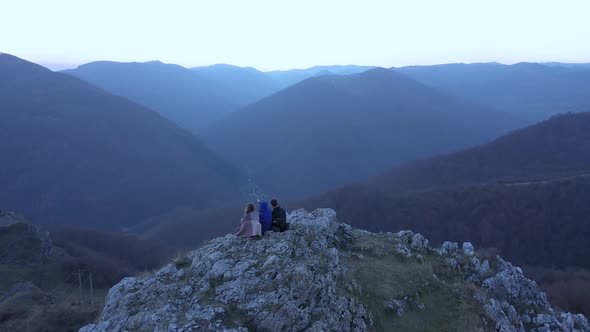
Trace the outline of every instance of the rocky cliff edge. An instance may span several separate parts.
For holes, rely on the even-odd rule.
[[[97,323],[81,328],[81,332],[116,331],[363,331],[371,330],[440,331],[590,331],[590,325],[584,316],[561,312],[551,306],[534,281],[527,279],[521,269],[484,250],[478,251],[469,243],[444,242],[441,248],[432,248],[424,237],[409,231],[394,233],[373,233],[353,229],[348,225],[337,221],[335,210],[319,209],[310,213],[299,209],[289,215],[290,231],[266,234],[260,239],[244,239],[229,235],[211,241],[147,277],[125,278],[109,291],[104,309]]]

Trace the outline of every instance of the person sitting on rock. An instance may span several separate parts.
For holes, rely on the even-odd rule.
[[[278,202],[275,198],[271,200],[271,205],[273,209],[272,212],[272,230],[275,232],[283,232],[288,230],[289,226],[287,220],[286,212],[283,208],[279,206]]]
[[[268,231],[271,230],[272,216],[271,210],[270,210],[268,202],[259,200],[259,213],[261,228],[261,233],[263,234]]]
[[[259,221],[259,216],[255,209],[255,205],[249,202],[246,206],[244,216],[241,220],[235,233],[236,236],[243,237],[254,237],[261,236],[261,225]]]

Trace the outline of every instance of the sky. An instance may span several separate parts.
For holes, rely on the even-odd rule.
[[[584,0],[429,0],[355,0],[296,0],[292,1],[270,0],[173,0],[163,1],[142,0],[0,0],[0,52],[8,53],[57,69],[71,67],[96,60],[129,61],[143,61],[158,60],[190,67],[222,63],[253,67],[263,70],[305,68],[317,65],[347,64],[372,65],[385,67],[460,62],[499,62],[503,63],[556,61],[565,62],[590,62],[590,0]]]

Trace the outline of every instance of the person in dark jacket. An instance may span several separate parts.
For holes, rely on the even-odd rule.
[[[287,222],[287,218],[285,210],[279,206],[278,202],[275,198],[271,200],[272,212],[272,230],[276,232],[283,232],[288,230],[289,226]]]
[[[263,234],[268,231],[271,230],[272,218],[272,213],[267,202],[265,201],[259,201],[259,211],[260,223],[262,227],[261,230],[262,234]]]

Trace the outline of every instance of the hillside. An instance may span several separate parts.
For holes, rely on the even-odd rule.
[[[554,66],[535,63],[520,63],[512,65],[504,65],[496,63],[478,63],[474,64],[452,64],[428,66],[413,66],[393,69],[407,75],[427,85],[494,109],[511,113],[536,122],[556,113],[590,111],[590,92],[587,88],[590,84],[590,68],[581,65],[565,66]]]
[[[461,184],[481,183],[508,180],[522,181],[564,176],[590,172],[590,112],[558,115],[534,125],[514,131],[489,143],[449,154],[437,156],[408,163],[384,173],[365,184],[368,190],[377,189],[389,192],[400,192]]]
[[[141,63],[124,63],[101,61],[86,64],[63,72],[74,76],[100,87],[113,94],[122,96],[152,109],[182,127],[194,132],[198,132],[226,114],[257,100],[275,91],[272,86],[260,85],[255,85],[256,81],[250,80],[251,77],[243,77],[243,70],[228,72],[227,68],[214,67],[207,70],[203,69],[193,70],[172,64],[166,64],[156,61]],[[248,82],[234,80],[239,75]]]
[[[3,157],[11,162],[0,163],[0,203],[20,212],[35,222],[69,224],[98,229],[122,229],[179,206],[213,206],[240,198],[239,172],[219,158],[191,135],[149,109],[122,98],[111,95],[72,76],[52,72],[44,68],[3,53],[0,57],[0,150]]]
[[[423,233],[434,241],[468,239],[479,245],[496,247],[508,258],[520,264],[535,264],[547,266],[579,265],[590,268],[586,258],[590,245],[584,240],[571,241],[590,231],[590,225],[584,216],[590,212],[582,202],[590,198],[586,194],[590,189],[590,181],[587,176],[590,172],[590,112],[556,116],[540,123],[511,133],[486,144],[454,153],[408,163],[369,180],[337,189],[315,197],[302,204],[307,207],[334,206],[347,219],[363,221],[356,226],[374,230],[396,230],[411,228]],[[560,252],[558,257],[548,252]],[[553,245],[561,247],[548,250]]]
[[[61,226],[48,228],[43,226],[31,224],[25,219],[17,217],[16,222],[0,225],[0,255],[1,275],[0,292],[5,291],[15,283],[31,282],[44,289],[52,289],[62,279],[78,270],[93,271],[95,287],[109,287],[124,277],[154,268],[173,256],[174,252],[172,248],[154,240],[141,240],[133,236],[71,228]],[[14,218],[12,213],[0,212],[0,222]],[[150,255],[144,254],[151,251]]]
[[[113,235],[104,233],[62,229],[57,234],[37,225],[28,224],[26,220],[11,213],[0,211],[0,331],[71,331],[92,321],[103,304],[106,290],[125,277],[135,275],[158,266],[172,257],[172,251],[167,247],[153,241],[146,241],[127,236]]]
[[[206,132],[203,137],[210,146],[228,160],[250,171],[255,182],[268,194],[288,198],[303,197],[379,173],[401,162],[483,142],[517,126],[518,122],[506,115],[486,110],[467,102],[444,95],[404,76],[379,67],[356,75],[313,77],[229,115]]]
[[[308,213],[300,209],[289,215],[291,229],[284,233],[271,233],[258,240],[236,238],[232,235],[212,240],[204,246],[167,265],[152,275],[141,278],[126,278],[110,290],[102,313],[97,323],[82,328],[81,332],[123,330],[302,331],[380,331],[389,330],[412,331],[590,331],[590,325],[584,316],[561,312],[553,308],[534,282],[524,277],[522,270],[497,256],[476,252],[470,243],[445,242],[440,248],[431,247],[425,238],[410,231],[395,233],[371,233],[338,223],[333,210],[325,209]]]
[[[437,244],[444,240],[464,241],[468,240],[479,246],[498,248],[501,254],[517,264],[534,265],[542,284],[560,304],[572,310],[590,313],[590,266],[587,259],[589,252],[590,225],[586,216],[590,213],[586,204],[590,190],[590,112],[557,116],[536,125],[516,131],[487,144],[458,152],[409,163],[393,169],[378,177],[337,189],[292,205],[312,208],[330,206],[338,209],[342,217],[353,222],[355,226],[371,230],[394,231],[410,228],[422,233]],[[569,270],[568,266],[577,266],[580,272],[558,271],[562,269]]]
[[[307,202],[307,206],[334,206],[346,220],[352,220],[354,226],[377,231],[398,231],[404,229],[412,229],[423,234],[435,244],[439,244],[446,240],[459,241],[470,241],[479,246],[497,248],[504,257],[517,264],[563,268],[569,266],[576,266],[590,269],[590,235],[590,208],[586,203],[590,198],[590,175],[548,181],[513,183],[496,183],[461,186],[400,194],[343,190],[334,191]]]

